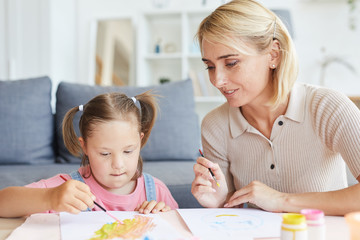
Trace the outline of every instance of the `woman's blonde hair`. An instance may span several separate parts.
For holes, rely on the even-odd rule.
[[[272,84],[273,90],[273,96],[269,103],[274,107],[286,101],[288,94],[293,86],[298,74],[298,64],[296,51],[293,42],[287,29],[279,17],[274,13],[259,3],[253,0],[234,0],[219,7],[201,22],[197,34],[197,36],[202,53],[202,41],[204,40],[214,43],[219,43],[247,55],[251,55],[264,54],[268,53],[275,39],[279,41],[280,45],[280,61],[278,66],[273,71],[273,80]]]
[[[141,141],[141,148],[144,147],[149,137],[157,116],[158,103],[157,102],[157,95],[154,95],[151,91],[147,91],[132,98],[127,97],[126,95],[118,92],[102,94],[95,97],[82,107],[83,111],[79,123],[80,134],[86,143],[88,137],[91,136],[92,132],[97,124],[117,120],[134,122],[137,125],[139,133],[145,133]],[[64,117],[62,128],[64,143],[69,152],[75,156],[81,156],[82,160],[81,165],[84,166],[89,165],[89,161],[86,155],[84,154],[74,128],[73,123],[74,116],[79,110],[79,105],[69,110]],[[143,162],[141,156],[139,155],[137,171],[133,178],[135,179],[142,175]],[[139,104],[140,108],[135,105],[137,101]]]

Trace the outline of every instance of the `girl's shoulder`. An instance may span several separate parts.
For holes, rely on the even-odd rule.
[[[165,183],[163,182],[159,179],[147,173],[148,176],[153,179],[155,187],[155,188],[160,189],[165,189],[169,190],[168,189]],[[139,179],[145,186],[145,179],[143,174]]]
[[[164,182],[163,182],[159,179],[153,176],[148,174],[154,180],[153,182],[155,186],[156,192],[156,197],[158,202],[161,201],[165,202],[167,205],[171,207],[171,209],[177,209],[178,207],[178,205],[176,201],[173,197],[170,191]],[[140,181],[141,181],[145,184],[144,174],[140,177]]]
[[[66,178],[67,179],[71,179],[69,175],[67,174],[58,174],[54,176],[47,179],[42,179],[36,182],[31,183],[27,185],[26,186],[26,187],[35,188],[49,188],[56,187],[64,183],[64,181],[60,176],[60,175]]]

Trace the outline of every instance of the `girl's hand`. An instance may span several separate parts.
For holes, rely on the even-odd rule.
[[[193,167],[195,175],[195,178],[192,184],[191,192],[201,205],[205,207],[222,207],[227,198],[228,190],[224,175],[221,170],[218,164],[215,164],[203,157],[199,157],[196,164]],[[212,170],[220,186],[217,185],[212,176],[209,170],[209,168]]]
[[[165,212],[170,210],[172,209],[163,202],[157,202],[154,200],[153,200],[149,202],[148,201],[144,201],[141,205],[137,207],[134,211],[139,211],[139,213],[145,214],[152,213]]]
[[[277,212],[283,212],[284,201],[287,194],[277,191],[258,181],[253,181],[248,185],[235,192],[224,206],[225,207],[233,207],[241,205],[241,204],[249,202],[249,203],[254,204],[260,208],[266,211]]]
[[[51,211],[52,210],[59,212],[66,212],[76,214],[82,211],[87,209],[88,207],[93,208],[94,204],[95,196],[91,192],[89,186],[79,181],[75,180],[68,180],[61,185],[57,187],[49,189],[49,195]]]

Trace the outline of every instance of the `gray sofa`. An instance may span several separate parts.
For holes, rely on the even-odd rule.
[[[159,104],[160,112],[147,145],[142,149],[141,154],[144,160],[144,171],[149,173],[163,181],[168,187],[181,208],[188,208],[201,207],[191,193],[191,183],[194,177],[193,166],[198,155],[198,149],[200,145],[200,131],[194,103],[192,84],[190,80],[186,80],[149,87],[109,87],[93,86],[62,82],[58,86],[56,94],[56,108],[54,114],[51,108],[51,80],[47,77],[10,81],[0,81],[0,189],[9,186],[22,186],[32,182],[47,178],[59,173],[69,173],[77,169],[80,165],[80,160],[69,153],[64,146],[61,133],[61,125],[63,117],[68,109],[77,105],[84,104],[96,95],[106,92],[121,91],[131,97],[141,92],[152,89],[161,96]],[[80,112],[74,120],[76,127],[80,117]]]

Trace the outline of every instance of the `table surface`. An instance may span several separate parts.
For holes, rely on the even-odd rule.
[[[349,230],[344,217],[332,216],[325,216],[326,232],[326,240],[336,240],[340,239],[345,240],[350,239]],[[164,213],[159,213],[165,220],[169,222],[186,238],[191,238],[192,234],[186,225],[184,221],[176,210],[172,210]],[[21,225],[27,218],[0,218],[0,240],[6,239],[11,233],[15,229]],[[59,231],[54,233],[55,236],[58,235],[60,240],[60,228]],[[255,240],[260,240],[259,238]],[[275,240],[276,238],[272,238]]]

